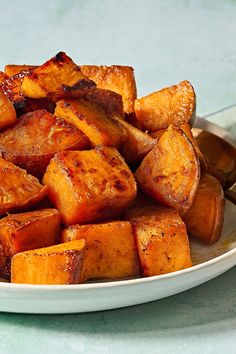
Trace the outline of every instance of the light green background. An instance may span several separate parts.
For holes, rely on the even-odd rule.
[[[1,47],[0,64],[1,68],[7,63],[40,63],[63,49],[76,61],[82,63],[113,64],[127,64],[135,67],[139,95],[143,95],[162,87],[186,79],[190,80],[195,87],[198,99],[198,115],[204,115],[236,103],[236,1],[204,0],[199,1],[175,0],[158,1],[150,0],[133,0],[45,1],[0,1],[0,41]],[[236,353],[236,267],[223,275],[199,287],[169,298],[144,305],[123,309],[98,313],[56,316],[36,316],[30,315],[0,314],[0,354],[25,353],[144,353],[215,353]],[[236,116],[224,118],[219,115],[208,118],[236,133]]]

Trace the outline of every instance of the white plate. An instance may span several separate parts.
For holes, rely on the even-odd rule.
[[[221,274],[235,265],[236,265],[236,224],[235,220],[236,206],[229,202],[226,203],[225,219],[222,237],[214,246],[205,246],[197,242],[191,240],[191,249],[194,266],[190,268],[175,272],[158,276],[111,282],[95,283],[75,285],[57,286],[24,285],[18,284],[0,283],[0,311],[10,312],[52,314],[53,313],[71,313],[96,311],[112,309],[139,304],[163,298],[184,291],[207,281]],[[211,131],[236,145],[234,137],[224,130],[211,123],[198,117],[194,126]]]

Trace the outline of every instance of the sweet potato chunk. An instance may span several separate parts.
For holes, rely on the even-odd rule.
[[[4,128],[9,125],[13,124],[16,120],[16,112],[11,102],[8,98],[4,93],[1,87],[0,88],[0,129]]]
[[[98,88],[109,90],[116,92],[122,96],[124,108],[124,112],[128,114],[134,112],[134,102],[137,96],[136,89],[136,85],[134,75],[134,71],[132,67],[115,65],[109,66],[82,65],[81,68],[82,73],[95,82]]]
[[[162,204],[173,208],[179,210],[182,215],[185,212],[190,208],[197,190],[200,176],[200,171],[199,162],[194,148],[189,140],[182,130],[178,127],[170,126],[160,139],[156,145],[144,159],[135,174],[136,179],[142,190],[148,194],[153,199]]]
[[[122,96],[115,92],[109,90],[99,89],[97,88],[95,89],[87,92],[83,97],[87,100],[96,104],[101,107],[103,111],[107,114],[111,116],[116,116],[120,118],[124,118],[124,112],[123,107]]]
[[[188,81],[183,81],[178,84],[170,87],[168,87],[144,97],[135,100],[135,111],[137,119],[141,124],[143,128],[148,130],[150,133],[160,129],[165,129],[171,124],[179,125],[184,123],[188,123],[195,118],[196,99],[194,89]]]
[[[85,244],[85,240],[78,240],[69,242],[49,247],[37,249],[16,254],[12,259],[11,268],[11,283],[35,284],[56,285],[71,284],[75,284],[79,283],[80,274],[82,269]]]
[[[21,211],[27,209],[32,206],[35,205],[45,197],[47,193],[47,187],[41,185],[37,179],[31,175],[26,173],[26,171],[20,168],[0,157],[0,216],[8,212],[19,210]]]
[[[56,56],[52,58],[42,65],[38,67],[24,77],[21,88],[22,92],[25,96],[38,99],[39,98],[52,97],[50,98],[55,99],[63,97],[65,92],[72,90],[75,88],[77,93],[80,89],[82,95],[87,89],[95,88],[96,85],[82,73],[79,67],[64,53],[60,51]]]
[[[77,239],[85,239],[86,243],[86,249],[83,267],[80,282],[83,282],[90,279],[112,279],[128,277],[132,277],[139,274],[139,264],[137,251],[131,225],[128,221],[116,221],[114,222],[100,224],[80,225],[73,225],[64,230],[62,234],[62,242],[71,241]]]
[[[11,214],[0,220],[0,244],[3,259],[0,263],[0,272],[3,277],[9,278],[10,274],[10,263],[9,261],[13,255],[20,252],[37,248],[51,246],[58,242],[58,239],[60,227],[60,217],[58,211],[55,209],[44,209],[40,210],[18,214]],[[4,263],[6,267],[2,267]]]
[[[136,195],[136,184],[133,175],[123,159],[115,148],[107,147],[98,147],[93,150],[87,151],[66,151],[55,155],[48,166],[43,180],[44,184],[48,186],[50,199],[60,212],[64,223],[68,225],[79,223],[84,223],[95,222],[101,220],[111,219],[121,214],[132,202]]]
[[[152,138],[159,140],[165,132],[167,130],[165,129],[160,129],[156,131],[149,134]]]
[[[54,116],[45,110],[38,110],[22,116],[18,119],[16,124],[3,132],[0,136],[0,152],[5,159],[27,170],[27,172],[40,178],[42,177],[50,160],[54,155],[55,153],[66,150],[82,150],[87,149],[90,145],[88,138],[74,126],[63,120]]]
[[[64,119],[70,123],[74,125],[84,133],[88,137],[91,142],[93,146],[99,145],[112,146],[118,147],[126,138],[126,131],[122,128],[120,124],[115,121],[109,116],[97,105],[93,103],[87,101],[81,98],[77,100],[62,100],[58,102],[56,106],[55,115]]]
[[[183,217],[187,227],[188,231],[194,236],[206,243],[211,244],[217,241],[220,237],[222,229],[224,216],[224,194],[221,186],[218,180],[212,176],[205,174],[201,177],[197,192],[195,198],[191,207]]]
[[[148,153],[157,143],[156,139],[152,138],[147,134],[138,129],[127,122],[117,117],[113,117],[113,119],[117,120],[121,126],[125,129],[127,133],[127,137],[120,149],[122,155],[125,159],[127,163],[134,165],[142,161],[142,160]]]
[[[0,71],[0,84],[7,79],[7,76],[4,72]]]
[[[30,98],[23,95],[21,91],[21,87],[22,83],[24,77],[32,71],[28,70],[24,70],[20,72],[15,75],[8,78],[2,84],[2,89],[9,99],[13,104],[17,113],[17,116],[40,109],[45,109],[52,113],[54,112],[55,107],[55,103],[51,100],[47,98],[37,99]]]
[[[136,239],[142,271],[144,276],[152,276],[171,272],[192,266],[188,237],[184,223],[176,210],[160,206],[146,206],[144,207],[131,209],[128,214],[128,218],[132,223]]]
[[[21,92],[21,88],[22,82],[24,77],[32,71],[29,71],[25,70],[15,75],[10,77],[3,82],[2,84],[2,88],[4,92],[10,100],[14,105],[16,109],[21,109],[25,104],[25,98],[22,94]]]
[[[32,70],[36,68],[38,66],[30,65],[21,65],[9,64],[7,65],[6,65],[4,70],[6,75],[9,77],[13,76],[20,73],[22,71]]]

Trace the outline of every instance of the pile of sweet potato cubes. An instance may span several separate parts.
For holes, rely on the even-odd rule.
[[[224,197],[221,185],[217,179],[219,175],[202,154],[193,136],[190,128],[195,116],[195,93],[188,80],[141,98],[137,99],[133,67],[112,65],[114,66],[77,65],[64,53],[60,52],[41,66],[19,65],[6,65],[5,72],[0,72],[0,215],[0,275],[14,283],[43,284],[74,284],[93,280],[116,279],[164,274],[192,266],[191,255],[187,231],[207,243],[215,242],[220,236],[223,221]]]

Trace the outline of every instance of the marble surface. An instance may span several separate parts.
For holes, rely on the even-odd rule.
[[[77,1],[73,0],[41,1],[30,0],[22,1],[13,0],[8,2],[2,1],[2,8],[0,14],[0,41],[1,45],[0,68],[7,63],[40,63],[63,49],[79,63],[118,64],[127,64],[135,67],[138,90],[140,96],[162,87],[188,78],[195,87],[198,99],[198,115],[208,115],[209,119],[236,133],[236,113],[225,116],[221,114],[209,115],[213,112],[236,103],[236,48],[235,44],[236,26],[236,0],[185,0],[173,1],[138,0],[134,1],[124,0],[99,0]],[[46,316],[0,314],[0,353],[8,354],[17,353],[118,353],[214,353],[236,353],[236,266],[223,275],[203,285],[173,297],[147,304],[125,309],[89,314]]]

